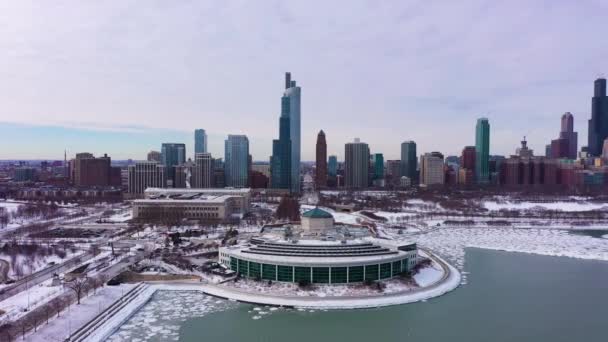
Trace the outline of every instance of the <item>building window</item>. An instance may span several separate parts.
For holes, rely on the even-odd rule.
[[[293,282],[293,267],[289,266],[285,266],[279,265],[277,268],[277,277],[278,281],[289,282]]]
[[[391,271],[391,263],[385,263],[380,265],[380,278],[383,279],[389,278],[392,276]]]
[[[355,282],[361,282],[365,279],[363,279],[364,271],[364,267],[362,266],[354,266],[348,268],[348,280],[350,283]]]
[[[309,267],[294,267],[294,282],[298,282],[303,281],[310,283],[311,281],[311,268]]]
[[[314,267],[313,270],[313,283],[328,283],[330,282],[329,275],[329,268],[327,267]]]
[[[331,283],[347,283],[347,267],[332,267],[331,270]]]
[[[366,265],[365,268],[365,280],[378,280],[378,272],[379,268],[377,264],[375,265]]]

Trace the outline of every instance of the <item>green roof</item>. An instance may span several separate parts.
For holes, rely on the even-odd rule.
[[[318,208],[314,208],[314,209],[308,211],[302,214],[302,217],[315,218],[333,218],[333,216],[329,213],[328,212]]]

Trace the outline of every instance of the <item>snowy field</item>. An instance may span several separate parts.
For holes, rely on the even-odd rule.
[[[109,221],[116,222],[125,222],[132,219],[132,211],[130,210],[125,210],[127,211],[120,212],[113,215],[108,218]]]
[[[63,341],[73,332],[81,326],[85,324],[120,297],[124,293],[125,293],[135,285],[129,284],[117,286],[106,286],[98,290],[96,295],[83,298],[80,305],[72,305],[69,309],[62,312],[60,316],[49,321],[49,324],[44,324],[40,326],[37,332],[26,336],[25,340],[32,342],[55,341]]]
[[[69,248],[65,250],[65,255],[63,258],[54,254],[34,254],[28,255],[22,254],[8,255],[0,252],[0,260],[5,260],[8,264],[8,277],[13,278],[19,278],[41,270],[50,266],[50,265],[63,263],[67,260],[83,253],[82,251]]]
[[[575,212],[597,210],[608,210],[608,203],[599,203],[583,202],[579,201],[575,202],[550,202],[546,203],[532,202],[516,202],[506,201],[502,202],[486,201],[482,205],[487,209],[493,211],[498,211],[502,209],[511,210],[525,210],[529,209],[554,210],[568,212]]]
[[[10,213],[15,212],[20,205],[23,205],[23,203],[10,202],[0,201],[0,207],[5,208],[6,212]]]
[[[404,212],[391,212],[379,211],[375,211],[374,214],[378,216],[386,218],[389,222],[398,222],[402,220],[407,217],[414,216],[416,215],[416,213]]]
[[[62,286],[50,286],[52,279],[50,279],[42,283],[31,287],[20,294],[8,298],[0,302],[0,309],[6,313],[2,315],[3,319],[15,320],[22,316],[26,313],[25,309],[33,309],[43,304],[63,291]]]

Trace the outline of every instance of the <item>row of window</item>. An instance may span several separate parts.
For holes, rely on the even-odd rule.
[[[415,258],[406,258],[397,261],[379,264],[343,267],[312,267],[290,266],[268,264],[258,263],[241,259],[230,257],[230,268],[242,276],[264,280],[271,280],[285,282],[334,283],[353,283],[362,282],[366,280],[372,280],[387,279],[408,271],[415,266]]]

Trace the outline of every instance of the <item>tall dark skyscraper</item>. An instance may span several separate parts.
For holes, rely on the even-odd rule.
[[[167,178],[171,183],[172,186],[175,179],[175,171],[174,167],[183,164],[186,160],[186,149],[185,144],[181,143],[163,143],[161,147],[161,160],[162,164],[166,166],[167,173],[168,177]]]
[[[354,142],[345,144],[345,186],[349,188],[364,188],[368,186],[368,179],[370,159],[369,145],[362,142],[356,138]]]
[[[416,143],[413,141],[406,141],[401,144],[401,175],[409,178],[412,183],[415,183],[418,177],[417,168],[417,160]]]
[[[287,116],[281,115],[279,122],[279,139],[273,140],[273,152],[270,163],[271,165],[271,187],[277,189],[290,189],[290,182],[291,150],[290,127],[290,118]]]
[[[479,184],[485,184],[489,183],[489,155],[490,133],[490,126],[487,118],[481,118],[477,120],[476,131],[476,143],[475,147],[476,153],[476,159],[475,178]]]
[[[559,158],[576,159],[577,155],[578,133],[573,131],[573,115],[569,111],[561,116],[561,128],[559,138],[551,141],[550,150],[549,148],[551,158]]]
[[[279,125],[279,140],[273,140],[273,154],[271,158],[271,188],[288,189],[293,193],[300,193],[300,123],[301,119],[300,114],[301,87],[296,86],[296,81],[291,79],[291,75],[288,71],[285,76],[285,90],[281,100],[281,115]]]
[[[316,145],[316,166],[315,183],[317,188],[322,188],[327,186],[327,147],[325,135],[322,129],[318,134]]]
[[[592,156],[599,156],[601,153],[604,140],[608,137],[608,98],[606,92],[606,79],[600,78],[594,81],[594,95],[592,99],[592,108],[591,119],[589,120],[588,141],[588,153]]]

